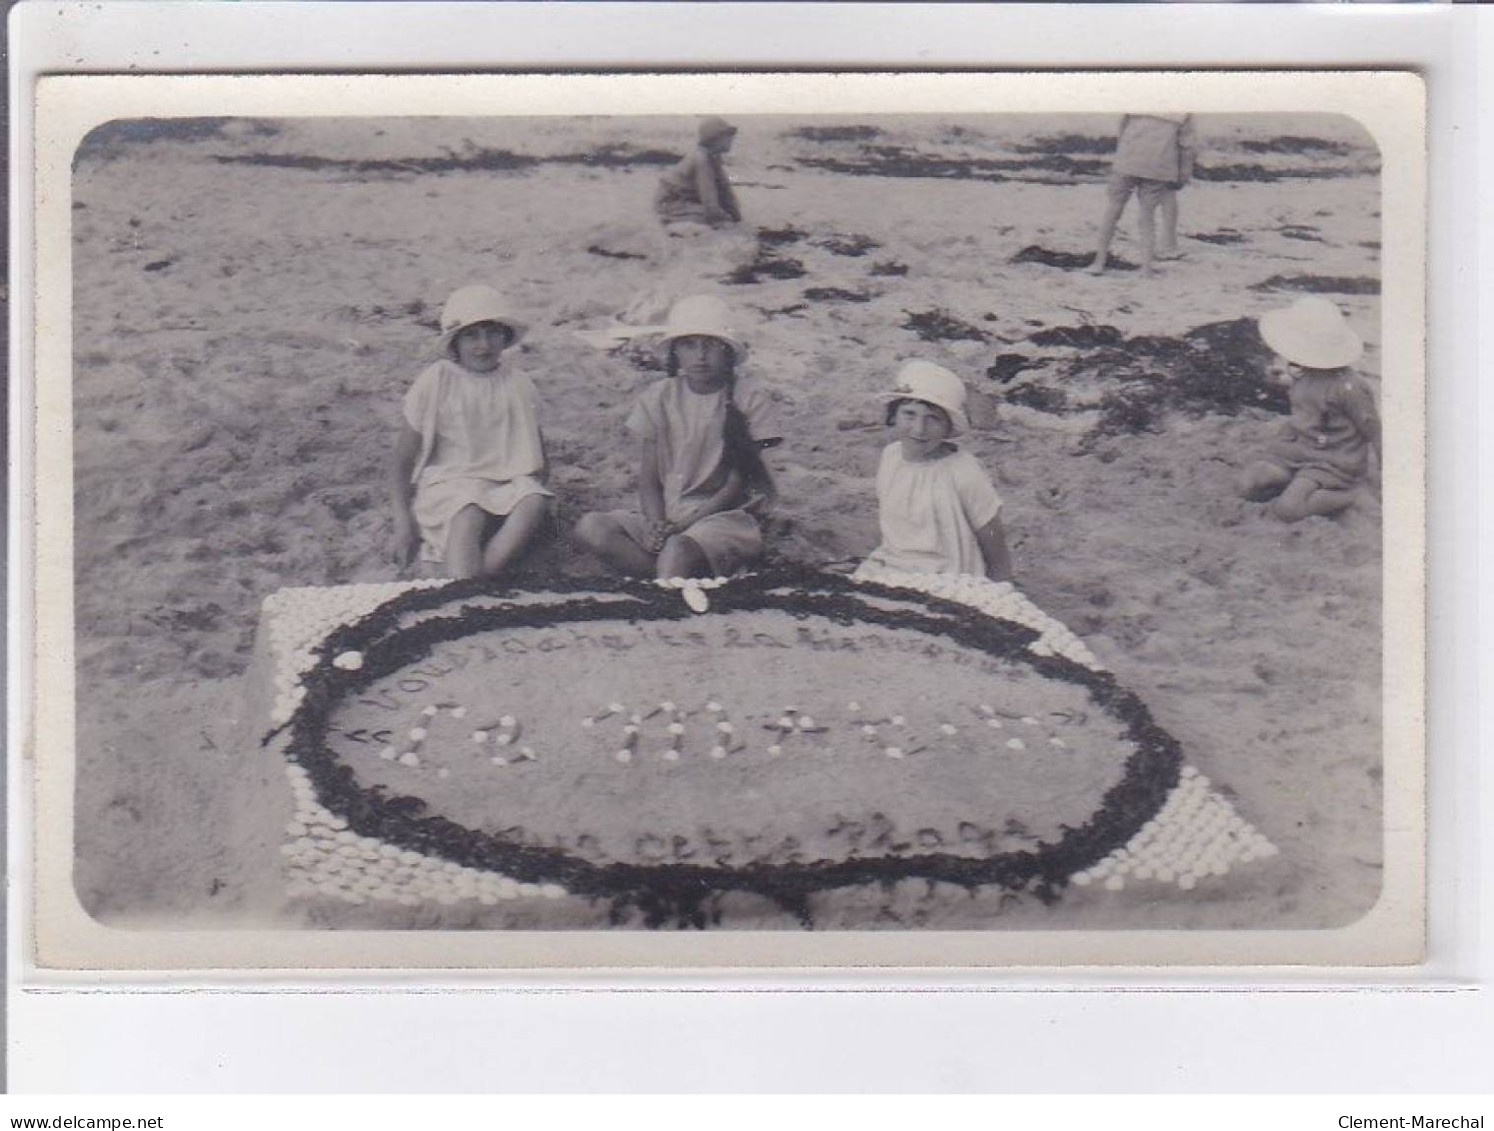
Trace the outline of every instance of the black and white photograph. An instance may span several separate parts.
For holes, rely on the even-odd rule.
[[[51,351],[38,379],[39,662],[61,672],[37,715],[40,966],[193,966],[196,941],[243,946],[237,965],[293,964],[311,945],[328,965],[421,965],[450,942],[460,965],[707,961],[742,965],[878,961],[922,964],[1416,962],[1421,946],[1421,94],[1412,77],[1358,76],[930,76],[910,93],[890,75],[493,80],[481,98],[439,98],[393,78],[372,101],[331,80],[288,104],[285,80],[187,81],[61,80],[43,252],[60,298],[38,298]]]

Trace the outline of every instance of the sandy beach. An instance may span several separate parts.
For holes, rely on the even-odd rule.
[[[385,477],[404,391],[434,355],[438,310],[454,287],[485,280],[509,293],[532,327],[512,361],[538,384],[562,530],[587,510],[632,505],[635,472],[622,421],[660,364],[642,343],[607,353],[588,338],[618,317],[648,323],[683,293],[719,292],[750,322],[750,369],[779,403],[787,437],[772,459],[781,497],[767,533],[773,559],[824,565],[862,558],[878,541],[873,474],[886,433],[875,397],[904,357],[925,357],[957,371],[977,393],[976,430],[965,440],[1001,492],[1019,587],[1073,630],[1182,744],[1187,756],[1282,852],[1205,891],[1156,896],[1086,891],[1011,914],[941,908],[941,925],[1265,929],[1343,926],[1373,906],[1382,875],[1381,508],[1370,486],[1345,515],[1287,526],[1236,495],[1233,483],[1286,408],[1283,390],[1268,383],[1255,318],[1309,291],[1335,299],[1367,345],[1360,372],[1380,382],[1380,176],[1374,143],[1345,117],[1264,114],[1200,118],[1199,178],[1181,193],[1181,259],[1142,274],[1129,210],[1103,276],[1087,275],[1116,119],[1092,114],[836,120],[745,118],[729,164],[745,214],[738,229],[668,239],[648,209],[657,175],[687,151],[694,119],[310,119],[111,123],[77,153],[74,181],[74,451],[78,710],[75,886],[83,906],[104,922],[204,922],[242,912],[253,867],[239,839],[241,760],[253,754],[244,688],[261,600],[281,587],[392,579]],[[574,577],[598,568],[562,539],[548,566]]]

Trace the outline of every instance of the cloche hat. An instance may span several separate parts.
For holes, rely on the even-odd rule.
[[[1338,306],[1330,300],[1316,295],[1308,295],[1299,298],[1288,307],[1270,311],[1259,318],[1259,327],[1262,338],[1273,351],[1289,362],[1311,369],[1335,369],[1353,364],[1363,353],[1363,340],[1349,326]]]
[[[724,301],[712,295],[696,295],[683,298],[673,304],[660,337],[660,350],[667,358],[671,343],[678,338],[690,336],[703,336],[715,338],[725,342],[732,348],[737,362],[741,363],[747,352],[746,345],[733,328],[730,310]]]
[[[941,408],[950,418],[953,435],[971,427],[966,407],[967,389],[964,381],[951,371],[928,361],[913,359],[904,362],[899,368],[892,389],[879,396],[884,403],[905,399],[923,401]]]
[[[700,144],[704,144],[716,137],[726,135],[733,135],[737,133],[737,128],[722,118],[715,116],[710,116],[701,120],[698,127],[698,140]]]
[[[484,322],[495,322],[507,327],[513,341],[517,341],[527,328],[503,296],[494,288],[485,284],[474,284],[459,288],[451,294],[443,308],[440,321],[441,332],[440,345],[443,352],[448,351],[456,337],[464,328]]]

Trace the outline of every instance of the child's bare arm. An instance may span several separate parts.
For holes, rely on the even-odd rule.
[[[986,575],[990,580],[999,582],[1012,580],[1012,564],[1001,518],[997,515],[975,533],[986,567]]]
[[[736,221],[740,218],[726,174],[718,159],[703,159],[696,162],[696,178],[697,194],[709,217],[715,221],[726,217]]]
[[[394,532],[391,547],[392,557],[399,566],[406,566],[413,560],[418,547],[418,534],[412,510],[413,485],[411,480],[422,443],[421,435],[407,424],[402,424],[390,464],[389,489],[394,518]]]
[[[698,501],[691,512],[681,517],[676,525],[683,529],[710,515],[731,509],[740,505],[745,501],[744,478],[737,468],[731,468],[721,487],[708,498]]]

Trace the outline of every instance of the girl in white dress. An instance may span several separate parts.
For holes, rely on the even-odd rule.
[[[894,388],[883,395],[887,422],[898,438],[884,449],[877,477],[881,543],[862,566],[862,573],[873,576],[884,570],[914,573],[971,574],[999,582],[1011,580],[1011,562],[1000,514],[1003,503],[977,459],[950,441],[968,426],[965,384],[954,374],[938,365],[915,359],[900,366]]]
[[[533,382],[525,374],[503,368],[502,355],[518,338],[524,328],[496,289],[475,284],[455,291],[442,309],[441,346],[446,356],[423,371],[404,398],[404,416],[392,464],[390,487],[394,515],[393,556],[400,568],[408,567],[418,556],[456,578],[497,575],[518,560],[542,528],[552,504]]]

